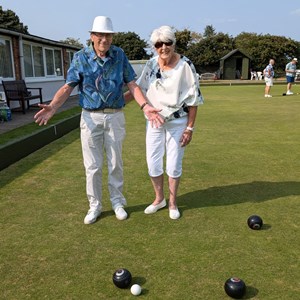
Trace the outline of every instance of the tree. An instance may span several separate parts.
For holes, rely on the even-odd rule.
[[[175,32],[176,42],[176,51],[181,54],[185,54],[191,44],[199,42],[202,38],[203,37],[199,34],[195,32],[193,32],[187,29],[185,29],[181,31],[176,30]]]
[[[60,42],[70,45],[81,47],[83,47],[83,44],[80,43],[79,39],[76,39],[74,38],[69,37],[64,40],[60,40]]]
[[[204,38],[208,38],[212,37],[216,35],[216,31],[214,27],[211,25],[207,25],[204,30],[203,36]]]
[[[2,6],[0,6],[0,27],[5,29],[12,30],[22,33],[27,34],[29,34],[28,29],[28,27],[23,25],[23,23],[21,23],[19,17],[11,10],[4,10],[3,11]]]
[[[191,41],[191,32],[187,29],[186,29],[182,31],[175,31],[176,43],[176,50],[178,53],[182,53],[182,54],[186,52]]]
[[[212,36],[204,38],[197,43],[191,44],[189,48],[186,53],[186,56],[190,58],[194,65],[198,73],[209,72],[215,72],[219,69],[220,59],[228,53],[234,49],[234,38],[225,33],[219,33]]]
[[[137,60],[148,59],[149,57],[146,52],[147,43],[139,37],[136,33],[132,32],[118,32],[120,33],[115,33],[113,37],[113,44],[122,48],[130,60]]]
[[[235,38],[235,43],[237,48],[247,53],[251,58],[251,65],[252,69],[257,70],[263,70],[268,63],[271,58],[275,59],[275,69],[277,74],[284,73],[286,63],[294,57],[299,57],[300,53],[299,43],[291,39],[286,37],[267,34],[265,35],[259,35],[255,33],[247,33],[243,32]]]

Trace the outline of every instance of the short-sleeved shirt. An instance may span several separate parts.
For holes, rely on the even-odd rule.
[[[273,78],[274,76],[274,69],[272,64],[270,64],[265,68],[264,75],[265,73],[265,77],[269,78]]]
[[[188,114],[187,106],[197,106],[203,103],[203,98],[200,91],[199,82],[195,68],[191,61],[186,56],[181,56],[177,64],[173,69],[165,71],[161,71],[158,62],[158,55],[148,61],[140,77],[137,82],[146,96],[149,103],[156,108],[161,110],[160,114],[164,117],[166,121],[181,117]]]
[[[297,67],[296,64],[292,64],[290,61],[286,66],[286,70],[292,70],[296,71]],[[297,72],[292,73],[288,72],[286,72],[286,76],[293,77],[295,77],[296,73]]]
[[[103,60],[97,56],[92,46],[86,47],[74,54],[73,59],[67,74],[66,83],[71,86],[74,87],[78,85],[79,91],[79,103],[81,107],[91,110],[95,109],[114,108],[122,108],[125,104],[123,93],[123,88],[124,84],[128,83],[135,79],[136,75],[125,54],[121,48],[112,45],[109,50],[105,59]]]

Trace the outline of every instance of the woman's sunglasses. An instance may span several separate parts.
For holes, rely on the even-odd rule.
[[[163,44],[167,46],[169,46],[173,45],[173,41],[169,41],[167,42],[159,42],[155,43],[154,47],[157,48],[157,49],[162,47],[163,45]]]

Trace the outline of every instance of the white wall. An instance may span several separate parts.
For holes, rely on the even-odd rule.
[[[147,60],[131,60],[130,63],[132,66],[134,70],[137,75],[137,78],[139,78],[145,65],[147,62]]]

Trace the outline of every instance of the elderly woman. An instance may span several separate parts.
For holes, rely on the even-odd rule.
[[[148,101],[141,106],[141,110],[148,104],[161,110],[160,113],[165,122],[158,128],[153,127],[151,123],[147,120],[146,133],[146,151],[148,170],[155,193],[155,198],[152,204],[147,207],[144,212],[151,215],[167,205],[164,194],[164,165],[163,160],[166,153],[166,172],[168,176],[169,198],[169,216],[172,220],[180,218],[180,213],[177,206],[176,200],[177,192],[182,172],[182,161],[184,154],[185,146],[191,143],[198,106],[204,102],[199,87],[199,82],[195,68],[191,61],[186,57],[175,52],[175,46],[176,40],[175,35],[171,27],[167,26],[162,26],[152,32],[150,40],[158,55],[148,61],[137,83],[140,86]]]

